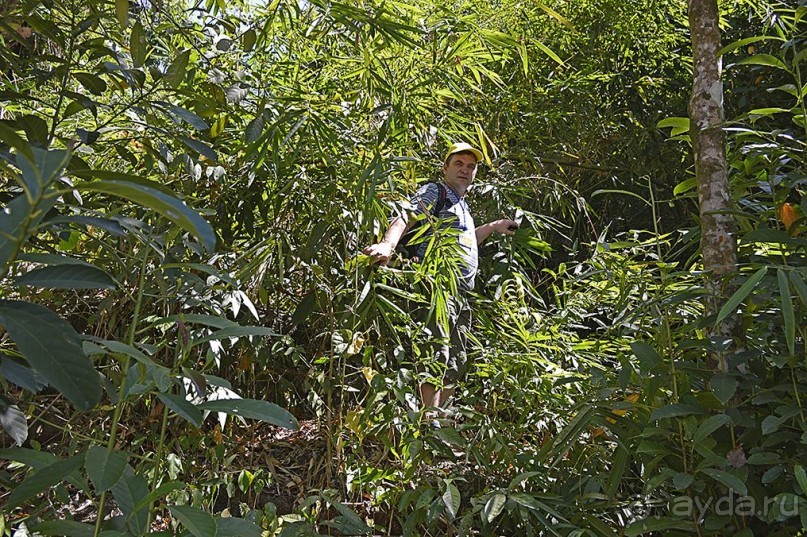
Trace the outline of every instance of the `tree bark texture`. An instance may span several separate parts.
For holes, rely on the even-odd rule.
[[[697,180],[701,223],[701,247],[708,295],[706,307],[707,315],[717,313],[726,300],[725,276],[736,270],[737,258],[736,224],[732,216],[724,212],[734,208],[728,180],[726,153],[726,137],[722,127],[724,118],[721,61],[717,54],[720,47],[719,12],[716,0],[688,0],[694,71],[692,96],[689,103],[690,133],[694,152],[695,172]],[[731,329],[729,321],[719,332],[728,336]]]

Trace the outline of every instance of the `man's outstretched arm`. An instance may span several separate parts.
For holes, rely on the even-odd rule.
[[[486,240],[491,234],[495,232],[507,235],[514,235],[519,226],[515,221],[507,219],[500,219],[482,225],[476,228],[475,232],[477,244],[480,244]]]
[[[403,217],[397,217],[391,223],[382,241],[367,247],[363,249],[363,253],[371,257],[373,262],[379,262],[382,266],[388,263],[397,245],[401,238],[412,225],[412,221],[407,222]]]

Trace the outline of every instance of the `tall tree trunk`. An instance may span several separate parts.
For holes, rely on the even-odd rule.
[[[721,125],[724,119],[723,100],[723,87],[721,77],[721,61],[717,54],[720,47],[719,12],[716,0],[688,0],[694,71],[693,89],[689,105],[690,131],[693,146],[701,222],[701,247],[706,278],[705,284],[707,292],[706,315],[717,313],[727,299],[726,276],[736,270],[737,256],[736,227],[733,217],[727,213],[733,206],[728,180],[726,156],[726,137]],[[734,331],[734,323],[729,319],[709,335],[731,337]],[[725,370],[725,363],[720,359],[719,369]]]

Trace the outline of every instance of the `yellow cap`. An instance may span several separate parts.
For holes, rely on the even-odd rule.
[[[463,142],[459,142],[451,145],[449,149],[444,158],[444,163],[448,161],[451,155],[454,154],[464,152],[468,152],[472,153],[475,157],[477,161],[483,160],[483,153],[469,144]]]

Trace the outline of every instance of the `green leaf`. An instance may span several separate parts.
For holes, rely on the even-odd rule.
[[[170,88],[176,89],[184,79],[185,77],[190,55],[190,50],[186,50],[179,54],[174,60],[168,68],[164,77],[163,78]]]
[[[71,458],[58,461],[35,472],[31,475],[27,477],[15,487],[7,498],[6,509],[11,510],[22,505],[26,501],[59,483],[70,474],[81,467],[84,463],[84,453]]]
[[[217,530],[216,537],[262,537],[262,528],[253,523],[241,518],[231,517],[221,518],[216,519]]]
[[[181,396],[170,394],[160,393],[156,395],[167,407],[178,415],[185,419],[199,429],[202,425],[203,417],[201,412],[198,408]]]
[[[777,271],[777,277],[780,295],[782,315],[783,315],[785,338],[790,357],[795,354],[796,322],[794,308],[787,273],[780,267]]]
[[[694,480],[694,476],[690,474],[681,472],[677,472],[673,477],[673,484],[676,490],[684,490],[688,488]]]
[[[181,522],[184,527],[197,537],[216,537],[217,527],[216,520],[208,513],[200,509],[185,505],[168,507],[173,516]]]
[[[73,403],[80,410],[88,410],[97,404],[101,395],[100,379],[92,364],[83,353],[79,336],[67,322],[45,307],[25,302],[0,300],[0,321],[4,326],[20,352],[36,371]]]
[[[205,220],[195,211],[176,198],[165,194],[156,188],[137,183],[117,180],[108,180],[104,181],[95,181],[77,185],[77,190],[99,192],[113,195],[136,202],[161,214],[195,236],[210,253],[215,249],[216,239],[215,233],[209,223]]]
[[[117,502],[125,517],[129,531],[135,535],[143,535],[147,533],[148,523],[148,510],[146,506],[142,506],[144,500],[149,494],[149,489],[148,484],[144,477],[135,474],[131,467],[127,466],[123,476],[117,482],[112,488],[112,494]]]
[[[442,496],[443,503],[444,503],[451,518],[452,519],[456,518],[461,502],[461,496],[459,491],[456,486],[449,482],[447,482],[446,490]]]
[[[186,109],[171,103],[159,101],[154,103],[157,104],[164,108],[199,131],[206,131],[210,128],[206,121],[196,114]]]
[[[20,155],[17,162],[22,174],[22,179],[32,198],[37,198],[45,194],[46,189],[55,181],[70,160],[70,152],[65,150],[46,150],[32,146],[31,151],[32,155],[31,159],[24,155]]]
[[[122,28],[126,28],[128,24],[129,0],[115,0],[115,10],[116,16]]]
[[[80,259],[63,255],[43,253],[35,252],[37,253],[20,253],[17,257],[18,260],[45,265],[79,265],[87,267],[93,267],[95,266]]]
[[[180,134],[177,138],[189,148],[210,160],[210,161],[217,162],[218,158],[216,152],[208,144]]]
[[[247,145],[252,143],[259,139],[263,131],[264,125],[264,120],[262,114],[259,114],[248,124],[245,130],[245,138]]]
[[[501,513],[506,503],[507,498],[505,494],[500,492],[497,492],[490,497],[484,506],[482,516],[484,521],[489,524]]]
[[[226,338],[252,336],[279,337],[278,333],[269,328],[261,326],[242,326],[238,325],[222,329],[207,335],[193,340],[192,345],[193,346],[210,341],[219,341]]]
[[[116,289],[116,283],[106,272],[93,266],[88,266],[81,264],[67,264],[63,265],[54,265],[32,270],[14,279],[15,286],[28,286],[61,289]]]
[[[28,437],[28,430],[27,419],[17,406],[9,403],[2,397],[0,397],[0,426],[15,442],[20,447]]]
[[[130,51],[134,68],[138,68],[142,66],[146,58],[148,50],[148,46],[143,26],[139,20],[138,20],[132,28],[130,39]]]
[[[694,405],[683,403],[675,403],[657,409],[650,415],[650,421],[655,421],[660,419],[680,417],[703,413],[702,409]]]
[[[85,468],[98,494],[110,490],[118,481],[123,475],[127,465],[128,459],[127,455],[123,452],[115,450],[110,452],[105,448],[98,446],[91,446],[87,452],[87,458],[85,464]]]
[[[719,311],[715,324],[717,325],[733,313],[740,304],[751,292],[764,277],[767,271],[767,267],[762,267],[755,273],[739,288]]]
[[[718,373],[711,378],[710,383],[710,387],[715,396],[725,405],[735,394],[738,384],[738,380],[733,375],[724,373]]]
[[[756,65],[773,67],[779,69],[790,72],[784,62],[777,57],[767,54],[756,54],[743,59],[735,63],[734,65]]]
[[[744,47],[747,45],[757,42],[765,40],[775,40],[782,41],[782,39],[778,37],[774,36],[754,36],[748,38],[742,39],[728,45],[720,49],[717,53],[718,57],[726,54],[738,48]]]
[[[773,115],[777,113],[786,112],[791,112],[791,109],[786,109],[774,107],[764,108],[754,109],[748,112],[749,115],[756,116],[761,116],[765,117]]]
[[[807,473],[804,468],[804,467],[799,464],[794,464],[794,474],[799,485],[803,493],[807,495]]]
[[[535,0],[536,5],[538,7],[557,20],[566,27],[573,32],[577,31],[573,24],[567,19],[549,7],[539,0]]]
[[[97,95],[101,95],[107,90],[107,83],[101,78],[92,74],[84,72],[74,72],[72,74],[81,85],[92,94]]]
[[[254,29],[250,29],[245,32],[242,37],[243,41],[243,48],[245,52],[250,52],[254,46],[257,40],[257,34]]]
[[[795,270],[790,272],[790,280],[799,297],[799,298],[804,306],[807,306],[807,285],[801,277]]]
[[[695,532],[695,525],[690,521],[681,520],[670,517],[653,517],[633,522],[624,530],[624,537],[634,537],[652,532],[661,532],[660,535],[664,535],[663,530],[681,530],[691,532]]]
[[[0,376],[20,387],[35,393],[39,392],[43,388],[48,385],[46,381],[27,364],[23,363],[21,359],[19,360],[8,355],[0,353]]]
[[[676,136],[690,131],[690,119],[687,117],[669,117],[660,121],[656,124],[656,128],[662,129],[665,128],[671,128],[670,136]]]
[[[646,373],[652,370],[663,362],[662,358],[652,346],[644,342],[638,341],[634,341],[630,345],[633,352],[639,360],[640,362],[642,372]]]
[[[711,416],[702,422],[695,433],[692,438],[692,442],[697,445],[708,437],[715,431],[724,425],[733,425],[733,421],[727,414],[718,414]]]
[[[687,179],[686,179],[675,186],[673,193],[677,196],[684,193],[689,191],[697,187],[697,178],[692,177]]]
[[[222,412],[231,415],[255,419],[276,425],[294,430],[298,430],[299,426],[296,419],[289,412],[274,404],[266,401],[250,399],[226,399],[222,400],[209,401],[196,406],[202,410],[208,410],[216,412]]]
[[[747,489],[745,484],[737,477],[725,471],[712,468],[705,468],[699,471],[705,474],[724,485],[731,490],[742,496],[747,495]]]
[[[135,512],[148,507],[153,502],[175,491],[185,489],[187,485],[185,483],[177,481],[171,481],[161,485],[141,499],[134,508]]]
[[[766,228],[757,228],[742,237],[742,243],[753,243],[757,242],[766,243],[775,243],[792,245],[797,246],[807,246],[807,240],[789,236],[786,231]]]
[[[48,520],[35,525],[32,529],[35,535],[52,536],[77,537],[94,537],[95,533],[95,529],[93,525],[67,520]]]

